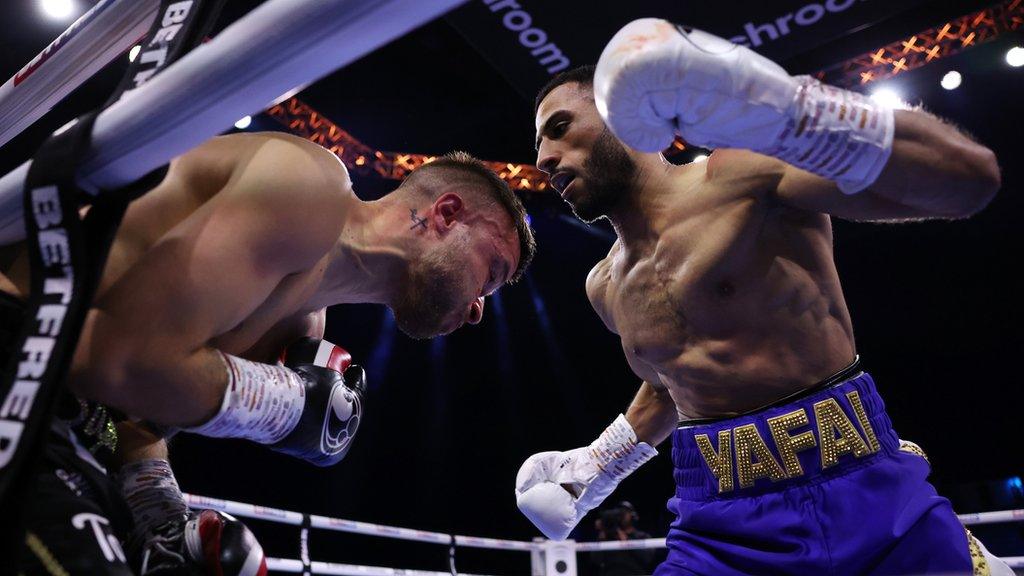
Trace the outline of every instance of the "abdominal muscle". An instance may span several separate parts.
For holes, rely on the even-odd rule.
[[[767,314],[778,322],[751,322],[736,336],[724,338],[688,337],[682,347],[668,346],[661,350],[668,353],[662,358],[653,360],[650,365],[670,394],[681,417],[688,418],[728,417],[758,409],[814,385],[840,370],[851,362],[855,354],[853,342],[838,319],[827,319],[812,328],[806,320]]]
[[[625,247],[620,240],[595,271],[603,269],[603,297],[594,302],[600,314],[620,336],[626,357],[638,375],[654,386],[664,386],[673,398],[681,418],[725,417],[754,410],[811,386],[847,366],[856,355],[852,327],[832,258],[831,227],[827,216],[767,207],[760,200],[740,200],[687,215],[684,207],[647,247]],[[715,194],[715,190],[701,190],[701,195]]]

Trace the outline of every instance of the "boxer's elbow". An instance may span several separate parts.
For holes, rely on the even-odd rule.
[[[123,363],[118,359],[109,358],[104,354],[90,354],[89,356],[73,363],[68,375],[68,388],[77,397],[102,403],[121,410],[120,402],[116,400],[123,398],[126,379]]]
[[[981,147],[976,162],[976,174],[977,200],[973,214],[979,211],[988,205],[1002,186],[1001,172],[996,155],[992,150],[986,147]]]
[[[951,196],[952,200],[948,215],[955,218],[967,218],[981,211],[992,201],[1002,184],[1001,173],[996,156],[990,149],[975,143],[971,143],[963,150],[959,151],[960,158],[958,174],[953,177],[958,180],[955,194]]]
[[[168,372],[166,355],[162,356],[146,354],[136,348],[118,345],[108,341],[100,350],[96,350],[79,361],[74,363],[68,379],[68,385],[71,392],[80,397],[98,402],[127,413],[133,414],[140,403],[144,403],[149,387],[158,381],[160,377]]]

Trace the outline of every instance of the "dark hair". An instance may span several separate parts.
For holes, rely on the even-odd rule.
[[[553,77],[542,87],[537,96],[535,101],[534,112],[535,115],[541,103],[546,96],[556,88],[564,84],[571,83],[577,83],[584,87],[592,87],[596,68],[596,65],[584,65],[576,68],[561,72]]]
[[[486,200],[501,206],[511,218],[519,239],[520,255],[518,265],[509,282],[515,282],[521,277],[531,262],[536,252],[536,241],[527,221],[527,212],[522,202],[501,177],[480,160],[463,151],[453,151],[417,168],[406,179],[402,184],[410,183],[417,186],[422,178],[436,172],[444,174],[444,184],[461,183],[475,185],[472,189],[479,189],[481,183],[487,192]],[[427,189],[436,187],[427,185]]]

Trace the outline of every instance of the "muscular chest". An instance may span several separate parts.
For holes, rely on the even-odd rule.
[[[301,274],[294,274],[285,278],[262,303],[234,327],[211,340],[210,345],[220,350],[233,354],[247,356],[254,354],[259,357],[263,352],[253,352],[254,349],[274,351],[274,355],[294,339],[307,334],[278,329],[284,324],[289,324],[290,319],[304,316],[314,311],[305,307],[315,292],[322,277],[322,269],[318,267]]]
[[[656,365],[678,355],[690,336],[690,324],[686,303],[686,296],[690,288],[681,276],[682,270],[672,262],[659,259],[657,253],[653,252],[628,266],[621,262],[613,265],[605,301],[611,321],[622,340],[622,345],[628,355]]]
[[[609,261],[609,287],[606,300],[615,326],[627,352],[655,366],[676,360],[688,347],[707,340],[727,337],[749,311],[749,295],[756,280],[759,228],[756,208],[748,204],[736,203],[692,214],[681,213],[652,243],[641,249],[622,250]]]

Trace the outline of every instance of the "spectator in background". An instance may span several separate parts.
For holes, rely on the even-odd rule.
[[[616,550],[596,552],[591,556],[596,569],[596,576],[638,576],[651,574],[656,566],[656,549],[635,549],[633,550]],[[611,508],[604,510],[594,524],[598,541],[625,541],[652,538],[649,534],[635,527],[640,518],[631,502],[623,501]]]

